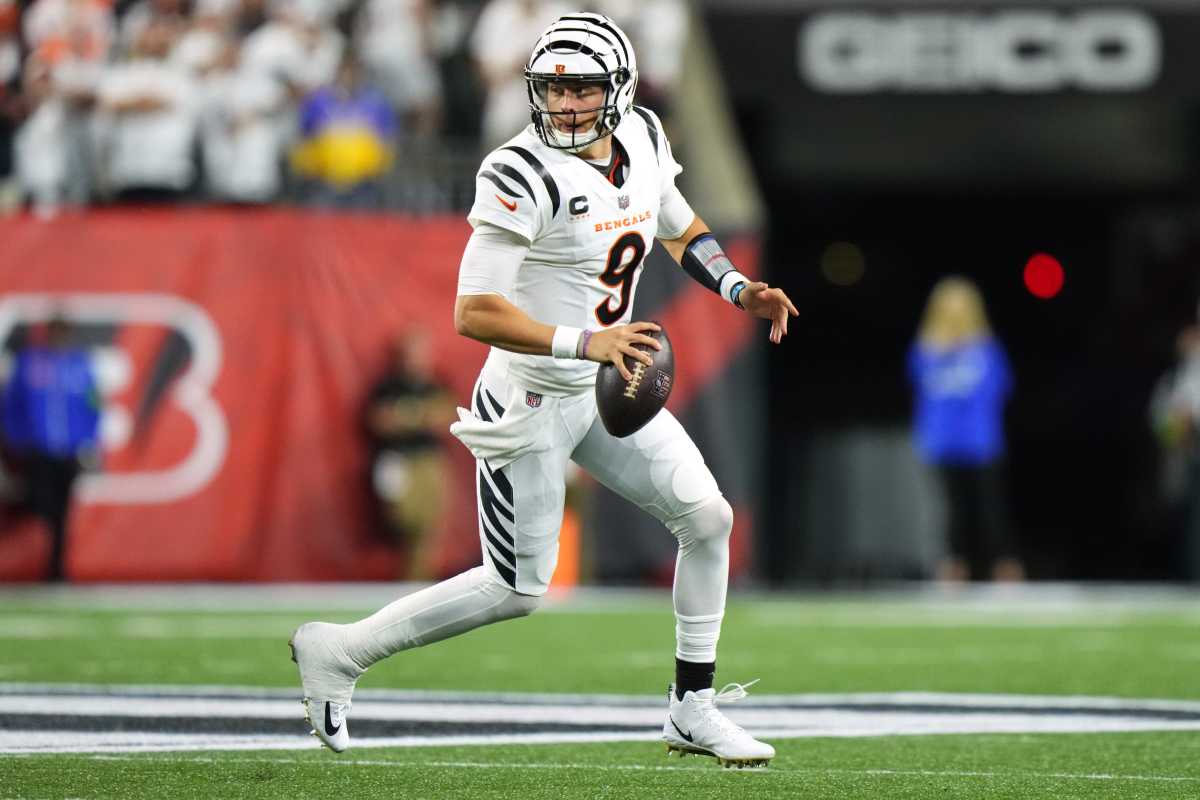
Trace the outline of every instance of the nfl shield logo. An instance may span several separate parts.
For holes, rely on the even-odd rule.
[[[526,405],[532,408],[536,408],[540,407],[542,400],[542,395],[531,391],[527,391],[526,398]]]
[[[672,379],[671,375],[659,369],[655,375],[651,391],[656,396],[664,400],[670,395]]]
[[[628,195],[623,195],[618,197],[618,204],[620,209],[624,210],[628,208],[630,204],[630,199]]]

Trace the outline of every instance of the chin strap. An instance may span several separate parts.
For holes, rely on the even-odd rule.
[[[542,122],[543,130],[556,144],[557,148],[572,153],[576,153],[586,148],[610,133],[611,131],[596,135],[580,144],[574,144],[575,136],[568,136],[557,129],[551,120]],[[601,119],[597,118],[591,129],[587,131],[586,135],[591,136],[597,134]]]

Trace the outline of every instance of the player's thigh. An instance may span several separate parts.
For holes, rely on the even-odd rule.
[[[477,460],[476,478],[480,540],[485,562],[506,585],[523,594],[540,595],[547,591],[557,560],[559,531],[562,520],[565,491],[565,473],[569,449],[565,447],[526,455],[500,469],[492,470],[484,460]]]
[[[598,417],[572,455],[572,459],[603,484],[664,522],[690,512],[721,493],[700,452],[683,427],[671,413],[664,409],[642,429],[628,437],[618,438],[606,432]]]

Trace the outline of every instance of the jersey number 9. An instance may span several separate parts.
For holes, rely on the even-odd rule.
[[[610,326],[619,321],[625,314],[631,302],[634,281],[647,249],[644,238],[637,232],[629,232],[620,237],[610,249],[604,272],[599,276],[599,280],[608,287],[620,287],[619,301],[614,309],[613,304],[614,298],[608,297],[595,308],[595,316],[603,326]]]

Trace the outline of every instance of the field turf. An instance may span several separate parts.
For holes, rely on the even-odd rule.
[[[304,741],[297,749],[231,751],[0,753],[0,798],[376,798],[763,798],[1200,798],[1200,730],[1156,730],[1118,733],[1037,733],[793,738],[772,740],[780,754],[766,771],[725,771],[706,758],[668,759],[661,744],[649,741],[356,748],[338,757]],[[1200,700],[1200,604],[1191,593],[1085,592],[1062,588],[1008,593],[898,592],[881,596],[733,597],[721,640],[718,682],[762,679],[750,692],[768,694],[920,692]],[[32,684],[178,685],[296,688],[295,667],[287,658],[286,638],[295,625],[308,619],[351,620],[373,606],[320,613],[295,604],[230,597],[226,602],[197,602],[194,588],[178,603],[160,588],[137,600],[137,593],[47,592],[10,590],[0,593],[0,689]],[[671,677],[673,633],[669,594],[580,595],[537,614],[394,657],[370,670],[360,688],[660,695]],[[21,727],[21,716],[5,713],[0,695],[0,735]]]

